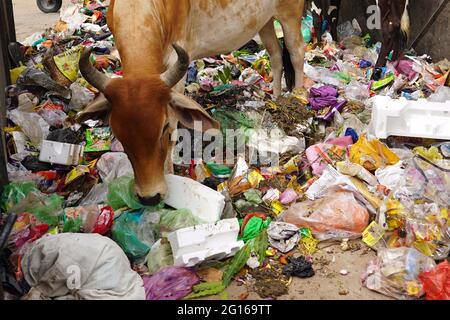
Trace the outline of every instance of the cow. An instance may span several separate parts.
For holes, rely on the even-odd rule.
[[[323,34],[323,25],[325,21],[327,21],[331,32],[331,34],[334,40],[337,40],[337,29],[339,21],[339,17],[341,2],[341,0],[312,0],[312,5],[311,9],[313,17],[314,23],[315,35],[317,42],[321,42]]]
[[[393,52],[393,61],[397,60],[400,57],[403,44],[407,43],[410,37],[410,29],[409,4],[409,0],[376,0],[376,5],[379,7],[381,18],[382,47],[379,58],[376,64],[376,68],[379,68],[385,65],[391,52]]]
[[[114,35],[123,66],[123,78],[111,79],[90,64],[91,50],[85,49],[80,60],[80,70],[85,79],[104,95],[85,111],[84,116],[109,112],[109,122],[115,136],[122,144],[132,164],[135,175],[135,193],[144,205],[157,205],[167,194],[165,174],[173,171],[172,152],[176,141],[173,137],[177,130],[178,122],[190,129],[194,128],[194,122],[202,122],[203,130],[219,128],[219,124],[197,103],[183,94],[186,74],[191,61],[209,56],[228,53],[241,47],[259,33],[271,59],[274,80],[273,85],[274,95],[278,97],[282,93],[283,53],[274,28],[274,18],[279,19],[283,27],[286,45],[295,75],[295,87],[303,88],[305,44],[300,31],[304,7],[304,0],[131,0],[111,0],[107,18],[109,28]]]

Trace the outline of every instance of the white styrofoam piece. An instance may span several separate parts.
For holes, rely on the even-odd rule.
[[[75,165],[79,165],[84,153],[84,147],[80,145],[65,144],[63,143],[43,140],[41,150],[39,161],[54,164],[66,165],[70,166]]]
[[[201,219],[206,223],[213,223],[219,221],[225,207],[225,196],[210,188],[205,186],[198,182],[191,179],[173,175],[167,175],[166,180],[168,188],[168,192],[165,201],[166,204],[176,209],[189,209],[197,217]]]
[[[374,98],[374,106],[372,114],[372,119],[370,127],[370,133],[380,139],[386,139],[391,136],[396,136],[437,139],[442,140],[450,140],[450,100],[444,103],[434,102],[430,102],[424,99],[420,99],[417,101],[410,101],[404,98],[396,100],[386,96],[378,96]]]
[[[220,260],[233,256],[244,246],[244,242],[237,240],[239,233],[240,227],[238,219],[222,220],[216,223],[203,225],[179,230],[172,233],[167,237],[171,245],[175,262],[175,266],[184,267],[193,267],[207,260],[215,259]]]

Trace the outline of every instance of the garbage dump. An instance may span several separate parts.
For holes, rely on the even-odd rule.
[[[355,272],[362,280],[360,286],[395,299],[450,299],[448,258],[450,251],[450,108],[450,61],[434,61],[411,52],[396,61],[389,61],[378,81],[371,80],[381,45],[346,23],[341,28],[347,37],[340,42],[308,43],[305,61],[305,88],[274,98],[271,83],[273,76],[270,59],[264,46],[254,41],[230,54],[206,58],[190,63],[185,94],[197,101],[221,126],[223,141],[236,130],[243,133],[242,145],[231,143],[232,163],[227,163],[219,153],[209,159],[202,157],[175,166],[175,175],[167,175],[168,197],[155,206],[145,206],[135,194],[133,166],[106,118],[96,118],[82,111],[103,97],[81,76],[78,65],[83,48],[93,48],[92,64],[111,78],[121,78],[123,71],[113,37],[106,24],[107,4],[100,0],[74,1],[62,14],[55,28],[29,36],[20,46],[23,63],[10,71],[14,84],[7,88],[7,126],[3,129],[7,138],[9,184],[1,196],[2,220],[14,212],[18,217],[7,243],[7,272],[16,276],[6,278],[4,285],[11,299],[142,299],[154,300],[193,299],[223,295],[234,284],[247,289],[239,299],[247,299],[250,292],[263,299],[276,299],[287,295],[296,280],[320,277],[324,269],[317,253],[327,253],[327,244],[338,243],[344,252],[364,250],[372,259],[365,270],[342,269],[338,278]],[[79,268],[90,271],[79,287],[68,288],[64,276],[50,285],[49,272],[61,274],[74,260]],[[310,41],[313,27],[309,15],[303,23],[302,31]],[[339,295],[348,295],[347,288],[339,288]],[[60,254],[54,261],[50,254]]]

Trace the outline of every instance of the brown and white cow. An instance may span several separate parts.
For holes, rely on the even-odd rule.
[[[170,171],[173,144],[170,137],[177,127],[178,121],[188,128],[194,128],[194,121],[202,121],[204,130],[220,127],[196,102],[183,95],[184,81],[190,61],[213,55],[230,52],[242,46],[259,33],[271,57],[274,79],[274,95],[280,95],[283,69],[282,49],[277,39],[273,22],[274,16],[281,21],[285,34],[285,41],[295,72],[295,87],[303,87],[304,42],[300,32],[305,0],[116,0],[112,0],[108,14],[108,24],[114,35],[122,61],[124,78],[111,80],[89,63],[90,51],[85,51],[80,62],[80,69],[84,77],[104,94],[108,103],[96,103],[84,113],[89,114],[101,111],[110,112],[109,121],[115,136],[121,141],[134,169],[136,180],[136,193],[144,204],[153,205],[160,202],[167,192],[164,172]]]

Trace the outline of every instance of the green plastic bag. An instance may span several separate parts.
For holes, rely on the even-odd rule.
[[[133,210],[139,210],[145,207],[139,202],[139,201],[134,191],[134,180],[132,177],[128,177],[124,176],[117,179],[111,182],[108,187],[108,191],[107,202],[114,210],[118,210],[125,207],[129,208]]]
[[[112,238],[124,251],[129,258],[134,261],[141,259],[147,256],[150,251],[151,247],[154,243],[145,243],[139,239],[138,232],[139,224],[143,215],[139,213],[126,212],[116,219],[112,231]]]
[[[238,240],[242,240],[246,243],[250,240],[256,238],[263,230],[268,229],[268,228],[271,223],[271,219],[268,217],[265,221],[261,218],[257,217],[252,217],[248,222],[245,227],[243,234],[243,236],[238,238]],[[240,222],[241,226],[244,220],[241,220]]]
[[[47,224],[51,227],[57,226],[61,215],[63,211],[64,198],[54,194],[55,195],[48,196],[42,193],[30,184],[23,185],[19,185],[12,186],[13,192],[9,194],[15,199],[9,203],[7,212],[19,214],[24,213],[30,213],[34,216],[41,222]],[[13,203],[18,200],[20,202]],[[14,206],[10,205],[14,204]]]
[[[161,235],[164,236],[170,233],[180,229],[192,227],[205,224],[205,222],[199,218],[193,215],[191,211],[187,209],[183,209],[179,210],[161,210],[160,213],[161,214],[160,227]]]
[[[220,178],[226,178],[230,176],[232,172],[232,169],[224,165],[213,163],[208,163],[207,166],[214,176]]]
[[[32,192],[39,192],[34,182],[23,182],[19,183],[12,183],[6,186],[4,189],[1,200],[2,202],[1,208],[8,212],[12,208],[18,204],[28,196]]]

